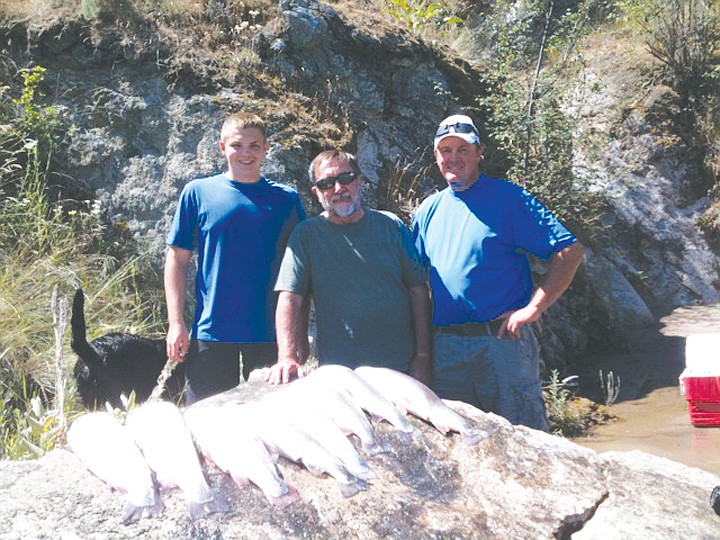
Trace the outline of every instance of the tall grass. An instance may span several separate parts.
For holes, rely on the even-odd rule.
[[[94,332],[129,331],[148,333],[162,330],[161,289],[147,262],[149,256],[135,253],[132,242],[111,241],[110,228],[103,220],[102,208],[95,202],[64,201],[52,195],[49,181],[53,178],[55,149],[62,143],[63,119],[53,107],[40,105],[44,72],[42,67],[23,72],[23,92],[15,98],[5,89],[0,92],[0,247],[0,318],[3,322],[0,337],[0,458],[18,459],[36,457],[51,449],[63,438],[64,419],[81,411],[71,374],[74,358],[70,353],[65,330],[68,314],[60,308],[77,288],[82,285],[89,297],[87,318],[91,339]]]

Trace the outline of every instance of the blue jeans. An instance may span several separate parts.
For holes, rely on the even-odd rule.
[[[515,424],[520,424],[543,431],[549,430],[542,393],[539,369],[539,345],[532,329],[527,325],[521,328],[520,340],[499,339],[495,336],[459,336],[436,331],[434,335],[432,388],[441,398],[466,402],[486,411],[495,413]]]

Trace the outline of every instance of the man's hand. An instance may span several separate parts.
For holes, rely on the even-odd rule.
[[[266,380],[271,384],[285,384],[289,382],[293,374],[295,374],[300,378],[305,376],[305,371],[302,365],[292,358],[287,358],[283,359],[278,359],[278,362],[272,366],[266,376]]]
[[[584,257],[584,247],[576,242],[556,253],[551,257],[549,266],[542,283],[534,292],[528,305],[508,315],[498,333],[498,337],[502,338],[506,334],[512,339],[519,339],[521,326],[537,321],[542,313],[555,303],[568,287]]]
[[[540,318],[541,313],[538,309],[531,305],[529,305],[524,308],[510,313],[504,320],[503,323],[498,332],[498,338],[501,339],[506,336],[511,339],[516,340],[520,339],[521,335],[520,330],[524,325],[532,323],[536,321]]]
[[[166,353],[169,359],[179,363],[183,363],[188,352],[190,340],[188,331],[184,324],[171,324],[169,327],[166,342]]]

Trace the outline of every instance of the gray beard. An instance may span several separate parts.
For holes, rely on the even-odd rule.
[[[347,218],[354,214],[360,208],[360,201],[359,197],[354,202],[340,197],[330,201],[326,201],[323,206],[326,211],[331,215],[342,218]]]

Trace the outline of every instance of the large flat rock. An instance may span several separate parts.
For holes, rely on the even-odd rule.
[[[709,505],[710,492],[720,481],[718,476],[640,452],[598,454],[562,438],[509,424],[503,419],[458,402],[448,402],[491,437],[471,447],[457,434],[444,435],[418,419],[411,420],[422,434],[411,443],[402,440],[387,423],[376,427],[380,437],[391,446],[392,452],[365,457],[377,475],[368,490],[346,499],[329,476],[316,477],[299,465],[280,459],[280,468],[287,482],[299,490],[300,500],[283,509],[271,506],[257,487],[240,489],[226,476],[211,467],[207,472],[212,486],[227,495],[232,507],[228,514],[214,514],[193,522],[187,517],[183,495],[177,490],[162,492],[167,508],[162,516],[127,525],[119,524],[125,500],[92,475],[68,449],[59,449],[34,462],[0,462],[0,539],[54,538],[112,539],[129,538],[255,538],[396,538],[400,539],[449,538],[719,538],[720,521]],[[255,380],[198,405],[205,405],[230,400],[254,400],[267,391],[277,390]]]

